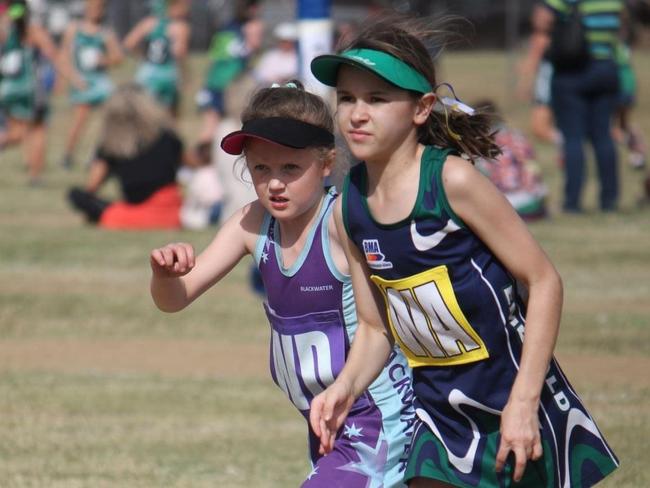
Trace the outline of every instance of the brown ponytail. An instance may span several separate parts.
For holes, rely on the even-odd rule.
[[[418,140],[423,144],[455,148],[460,154],[465,154],[472,160],[476,158],[494,158],[502,152],[494,139],[494,125],[496,118],[492,113],[477,111],[472,115],[447,109],[447,114],[433,110],[428,123],[421,127],[418,134]]]

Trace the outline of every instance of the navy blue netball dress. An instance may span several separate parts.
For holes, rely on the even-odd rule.
[[[437,479],[459,487],[589,487],[616,468],[617,460],[596,425],[555,361],[551,362],[541,397],[539,416],[544,456],[528,463],[521,483],[512,483],[512,465],[499,474],[494,471],[499,438],[500,415],[508,399],[519,365],[525,326],[524,307],[517,293],[514,279],[478,237],[455,215],[446,198],[441,179],[442,168],[449,151],[427,146],[422,154],[419,187],[416,203],[409,217],[399,222],[386,225],[373,220],[367,202],[367,176],[365,163],[352,168],[344,187],[343,220],[350,238],[364,255],[374,282],[383,294],[393,335],[413,368],[413,382],[419,421],[414,438],[406,478],[423,477]]]

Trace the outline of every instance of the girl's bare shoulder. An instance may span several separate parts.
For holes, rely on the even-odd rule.
[[[445,187],[455,188],[466,184],[474,178],[478,176],[479,173],[470,161],[458,156],[450,155],[446,159],[442,171],[442,176]]]

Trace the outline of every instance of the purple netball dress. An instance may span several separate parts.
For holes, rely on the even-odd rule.
[[[335,266],[330,253],[328,225],[336,195],[332,189],[326,195],[319,215],[309,234],[304,248],[295,263],[288,269],[282,265],[279,225],[269,214],[265,216],[256,247],[255,255],[268,296],[265,308],[271,327],[270,366],[273,379],[307,420],[312,399],[332,383],[343,368],[357,325],[350,277],[340,273]],[[334,450],[324,457],[318,454],[319,441],[310,429],[309,442],[312,470],[302,486],[310,488],[401,487],[415,418],[412,402],[411,372],[403,355],[395,350],[391,355],[380,376],[354,404],[346,421],[337,435]]]

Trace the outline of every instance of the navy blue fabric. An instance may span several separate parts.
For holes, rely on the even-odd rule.
[[[565,178],[564,197],[564,208],[568,211],[579,211],[581,207],[581,198],[585,175],[585,157],[583,145],[585,140],[589,140],[593,147],[596,159],[600,184],[599,202],[602,209],[609,210],[616,208],[619,196],[619,182],[616,147],[611,135],[611,120],[616,107],[619,86],[617,66],[612,60],[592,60],[584,70],[575,72],[555,72],[552,82],[552,106],[557,124],[564,137]]]

